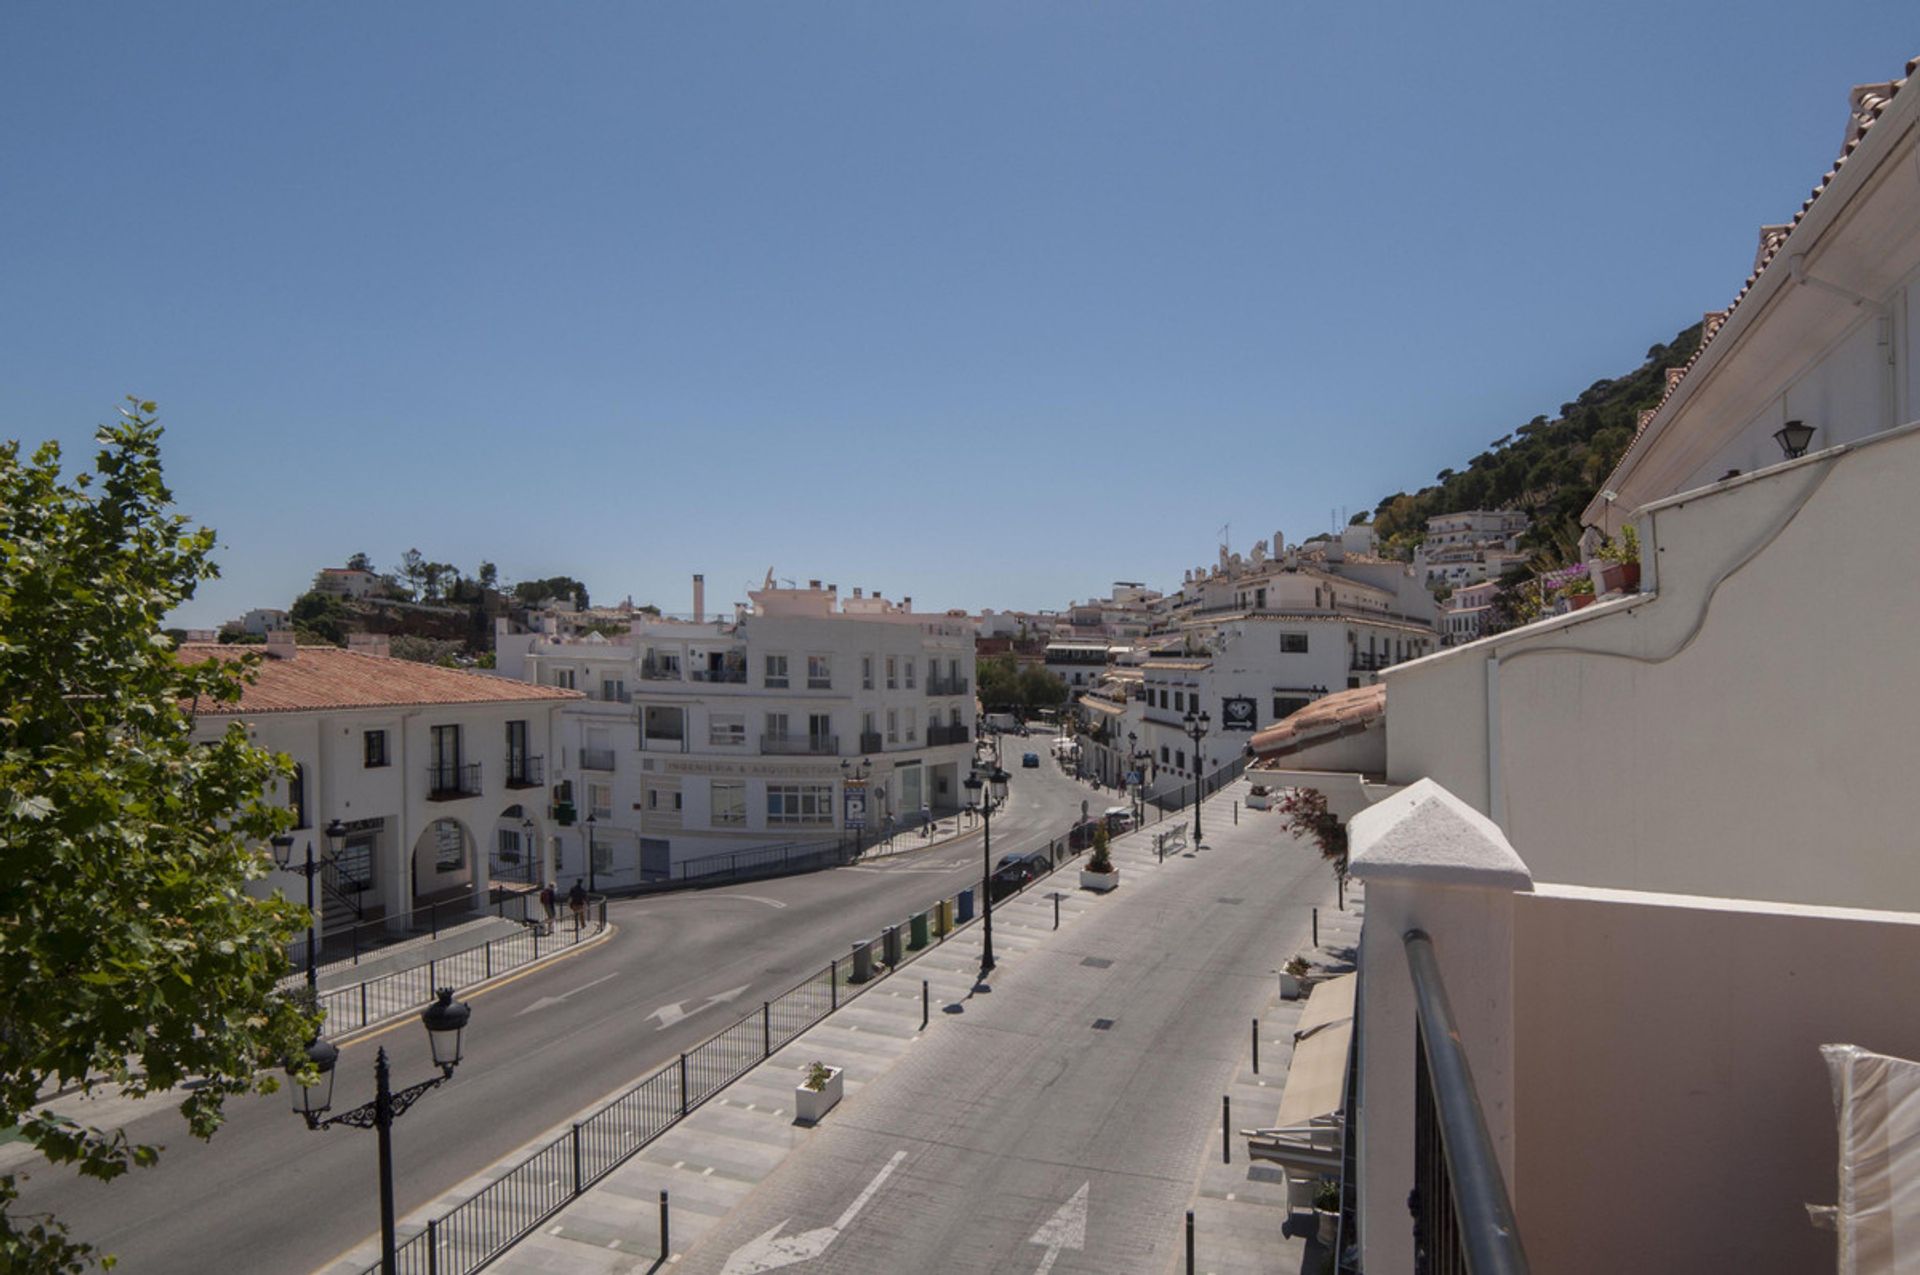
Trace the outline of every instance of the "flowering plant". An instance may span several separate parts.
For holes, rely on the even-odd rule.
[[[1325,794],[1315,788],[1291,788],[1280,802],[1278,810],[1284,816],[1286,829],[1292,834],[1312,840],[1324,858],[1332,863],[1336,876],[1344,880],[1347,868],[1348,834],[1339,817],[1329,810]]]

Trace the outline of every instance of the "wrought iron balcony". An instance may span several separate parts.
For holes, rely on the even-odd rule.
[[[859,734],[860,750],[863,754],[871,754],[883,751],[883,743],[881,734],[876,731],[864,731]]]
[[[927,743],[929,747],[968,743],[970,736],[969,727],[963,724],[954,725],[930,725],[927,730]]]
[[[926,684],[926,693],[930,696],[961,696],[969,693],[969,678],[938,678],[930,677]]]
[[[682,681],[679,663],[662,663],[649,660],[641,662],[640,675],[644,680],[657,681]]]
[[[518,789],[541,786],[544,782],[544,756],[533,756],[509,757],[507,771],[506,786],[511,789]]]
[[[434,801],[443,801],[481,795],[481,767],[478,762],[459,765],[429,765],[427,799]]]
[[[761,740],[761,754],[766,755],[838,755],[838,736],[826,735],[805,736],[763,736]]]
[[[743,666],[706,669],[694,668],[688,676],[694,682],[746,684],[747,680],[747,669]]]

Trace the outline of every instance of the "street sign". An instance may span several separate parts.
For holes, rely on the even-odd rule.
[[[867,825],[867,794],[864,786],[849,785],[844,790],[844,826],[850,830],[864,829]]]
[[[1142,783],[1143,779],[1141,772],[1136,770],[1127,772],[1125,776],[1125,782],[1130,785],[1138,785]]]

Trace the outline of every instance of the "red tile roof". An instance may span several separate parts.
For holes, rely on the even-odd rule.
[[[585,698],[580,692],[531,684],[494,676],[323,646],[301,646],[293,659],[267,657],[260,663],[257,679],[245,689],[238,706],[202,706],[201,712],[210,715],[236,715],[338,709],[575,700]],[[261,647],[185,642],[177,652],[182,661],[197,662],[211,658],[232,660]]]
[[[1286,755],[1307,744],[1364,729],[1385,716],[1386,685],[1376,684],[1326,695],[1270,727],[1255,734],[1249,745],[1258,758],[1270,759]]]

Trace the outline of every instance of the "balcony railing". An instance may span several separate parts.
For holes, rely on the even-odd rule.
[[[970,735],[969,728],[963,724],[957,725],[930,725],[927,730],[927,743],[929,747],[967,743]]]
[[[644,680],[657,681],[682,681],[680,666],[676,663],[659,663],[652,661],[643,661],[640,667],[640,675]]]
[[[839,752],[837,736],[810,735],[806,736],[763,736],[761,740],[762,755],[835,755]]]
[[[881,734],[876,731],[864,731],[859,734],[860,746],[860,752],[864,754],[871,754],[883,751],[883,743]]]
[[[708,683],[723,683],[744,684],[747,680],[747,670],[743,667],[725,667],[712,669],[693,669],[689,675],[692,681]]]
[[[609,748],[582,748],[581,753],[581,765],[583,770],[610,772],[615,769],[615,751]]]
[[[641,739],[640,746],[643,751],[658,752],[676,752],[683,753],[688,751],[684,737],[674,736],[648,735]]]
[[[429,765],[427,799],[435,801],[442,801],[481,795],[481,767],[478,762],[460,765]]]
[[[1417,929],[1403,935],[1415,998],[1416,1027],[1414,1152],[1416,1185],[1409,1203],[1414,1219],[1415,1269],[1437,1275],[1525,1275],[1530,1270],[1506,1187],[1429,935]]]
[[[965,678],[934,678],[930,677],[926,684],[926,693],[930,696],[955,696],[969,694],[969,680]]]
[[[517,789],[541,786],[544,782],[544,756],[536,756],[509,757],[506,786],[511,789]]]

